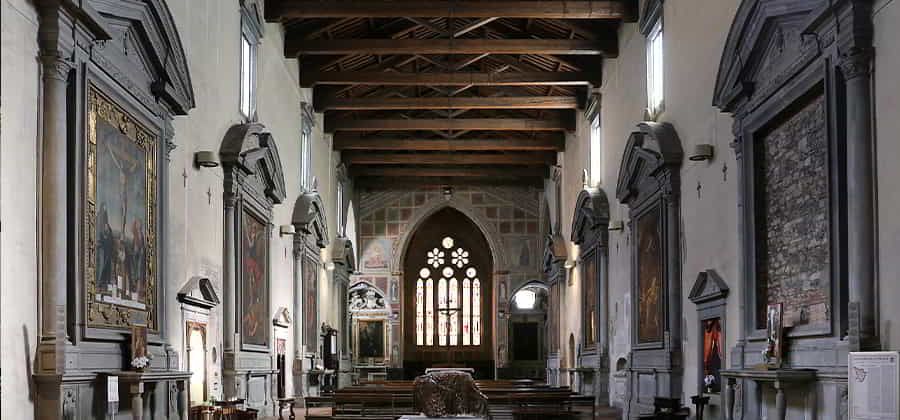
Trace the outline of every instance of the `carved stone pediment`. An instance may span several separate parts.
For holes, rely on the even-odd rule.
[[[352,241],[347,238],[336,238],[332,245],[332,260],[336,265],[340,265],[350,272],[355,271],[355,253]]]
[[[713,104],[725,112],[734,112],[746,102],[758,102],[776,91],[800,67],[819,54],[821,46],[829,42],[813,32],[807,32],[810,19],[822,9],[822,2],[817,0],[800,0],[789,2],[770,0],[747,0],[742,2],[731,28],[720,63],[714,94]]]
[[[349,308],[352,311],[367,311],[384,310],[386,307],[384,292],[379,289],[375,286],[366,282],[360,282],[351,287],[348,292]]]
[[[287,328],[292,324],[292,317],[287,307],[279,307],[276,311],[273,320],[273,325],[280,327]]]
[[[122,43],[112,42],[103,47],[111,49],[120,45],[124,47],[121,52],[134,67],[133,69],[118,69],[119,71],[136,70],[148,75],[152,82],[149,87],[152,95],[165,104],[177,115],[184,115],[196,105],[186,58],[173,18],[164,0],[147,0],[140,2],[130,2],[126,8],[118,2],[91,2],[93,8],[88,6],[88,2],[78,2],[86,14],[95,13],[103,18],[96,21],[99,25],[104,26],[113,34],[126,34]],[[144,90],[140,85],[134,87]]]
[[[633,207],[632,203],[639,202],[658,191],[662,187],[670,188],[674,191],[678,186],[674,179],[677,175],[677,168],[683,160],[683,152],[680,141],[672,125],[668,123],[642,122],[637,125],[640,131],[632,132],[626,146],[619,173],[616,194],[619,201]]]
[[[608,200],[605,193],[602,189],[592,188],[588,188],[581,191],[576,200],[575,212],[571,232],[571,241],[584,247],[589,246],[599,241],[601,245],[605,245],[607,237],[607,229],[609,222],[609,216],[610,212],[609,207]]]
[[[712,300],[723,299],[727,297],[729,290],[728,286],[715,270],[709,269],[704,271],[699,272],[694,284],[689,294],[689,299],[696,304],[707,302]]]
[[[324,248],[329,243],[327,228],[327,224],[324,212],[324,205],[321,198],[317,192],[302,193],[296,200],[292,216],[292,223],[299,232],[309,235],[313,235],[315,242],[319,247]]]
[[[207,278],[194,276],[177,292],[177,299],[182,303],[207,309],[211,309],[220,303],[220,300],[211,281]]]
[[[263,124],[252,122],[233,126],[227,131],[220,148],[220,158],[223,166],[227,169],[233,168],[239,170],[243,175],[242,179],[256,184],[274,204],[279,204],[286,198],[286,192],[281,163],[277,147],[273,137],[266,129]],[[229,186],[229,182],[235,183],[230,174],[226,173],[226,189],[234,189],[236,185]]]

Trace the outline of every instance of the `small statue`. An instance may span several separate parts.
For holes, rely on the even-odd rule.
[[[486,397],[478,388],[470,374],[459,371],[442,371],[430,373],[417,377],[414,383],[413,399],[415,408],[428,417],[448,417],[460,415],[473,415],[488,416],[488,406]]]

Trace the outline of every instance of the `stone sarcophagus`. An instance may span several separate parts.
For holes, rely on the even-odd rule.
[[[416,378],[414,384],[414,390],[413,397],[416,410],[428,417],[447,417],[463,415],[473,415],[486,416],[488,412],[487,400],[484,394],[480,391],[469,373],[457,371],[431,372]]]

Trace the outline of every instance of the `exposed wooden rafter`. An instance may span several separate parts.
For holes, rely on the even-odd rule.
[[[318,99],[314,104],[317,110],[324,111],[333,111],[337,110],[350,111],[377,110],[409,110],[426,109],[441,110],[464,109],[574,109],[579,105],[575,97],[569,96],[534,96],[480,97],[439,97],[382,97],[348,98],[324,97]]]
[[[565,146],[565,141],[563,136],[521,139],[507,138],[480,138],[446,139],[400,138],[363,137],[356,135],[350,135],[336,134],[333,139],[333,146],[335,150],[415,151],[526,151],[547,150],[562,151]]]
[[[505,131],[566,131],[575,129],[574,119],[566,118],[527,119],[523,118],[476,118],[454,119],[450,118],[414,119],[363,119],[331,118],[325,121],[325,132],[346,131],[410,131],[433,130],[482,130]]]
[[[471,153],[467,152],[457,153],[453,152],[447,153],[442,152],[438,153],[401,153],[381,152],[377,153],[355,151],[342,153],[342,161],[349,165],[391,165],[406,164],[413,162],[419,165],[551,165],[556,163],[556,152],[519,152],[497,153]]]
[[[368,85],[391,86],[525,86],[534,85],[538,86],[555,85],[590,85],[592,78],[596,79],[595,75],[585,72],[500,72],[486,73],[464,72],[438,73],[362,72],[316,72],[309,71],[301,73],[301,87],[311,87],[315,85]]]
[[[574,19],[623,19],[628,17],[628,10],[624,1],[581,1],[577,0],[511,1],[496,1],[474,0],[463,1],[437,0],[399,1],[360,0],[340,1],[302,0],[283,0],[267,5],[267,15],[271,18],[277,17],[282,19],[305,18],[363,18],[410,17],[421,18],[432,17],[485,18],[501,16],[511,18]]]
[[[311,40],[287,38],[285,42],[285,55],[289,57],[300,55],[339,55],[362,54],[388,55],[399,54],[527,54],[568,55],[616,55],[616,46],[606,41],[599,41],[575,39],[370,39],[353,39]]]

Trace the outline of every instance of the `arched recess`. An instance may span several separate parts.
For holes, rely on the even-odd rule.
[[[668,123],[644,122],[638,124],[639,131],[631,132],[621,164],[616,192],[619,201],[628,205],[632,243],[632,347],[630,416],[653,413],[653,397],[680,398],[682,385],[681,356],[681,283],[680,279],[679,208],[680,185],[679,170],[683,157],[680,141],[672,125]]]
[[[416,228],[404,253],[403,290],[403,363],[406,377],[414,377],[430,367],[454,366],[474,368],[476,377],[489,378],[494,376],[494,298],[493,282],[494,274],[492,253],[485,235],[473,221],[460,211],[453,208],[446,207],[433,213]]]
[[[549,288],[546,283],[539,280],[532,280],[522,284],[510,292],[506,306],[508,310],[507,334],[509,345],[508,366],[498,368],[498,379],[524,379],[545,380],[547,375],[546,362],[548,351],[548,336],[556,331],[546,329],[549,307]]]
[[[572,223],[570,240],[580,247],[581,292],[581,354],[576,363],[582,393],[594,395],[607,395],[608,385],[608,338],[607,334],[608,316],[607,294],[608,286],[608,245],[609,203],[606,195],[602,189],[594,188],[586,188],[580,192],[576,200]]]
[[[275,140],[261,123],[247,123],[233,126],[227,131],[220,147],[220,157],[224,174],[224,295],[224,336],[223,373],[225,398],[247,398],[248,405],[261,408],[271,406],[273,399],[273,363],[270,353],[273,343],[272,331],[268,324],[272,313],[270,298],[271,294],[270,243],[273,227],[273,207],[286,197],[282,168]]]

